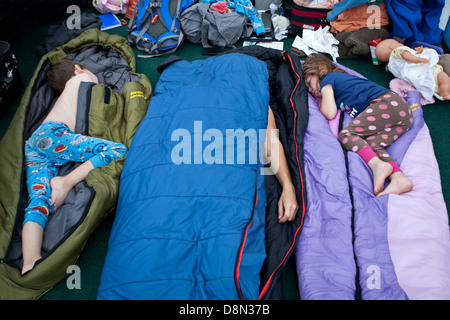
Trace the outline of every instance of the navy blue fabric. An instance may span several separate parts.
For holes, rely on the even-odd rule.
[[[166,66],[157,84],[146,116],[138,128],[130,147],[121,178],[119,200],[97,299],[258,299],[261,267],[265,259],[265,207],[264,176],[260,175],[261,163],[238,163],[236,151],[233,163],[226,163],[225,150],[222,163],[207,164],[202,156],[217,137],[205,133],[221,133],[225,138],[227,130],[252,130],[266,129],[269,100],[268,72],[266,64],[253,57],[236,53],[191,62],[180,60]],[[178,128],[190,132],[192,146],[190,155],[191,163],[175,164],[173,152],[182,139],[174,133]],[[246,140],[245,149],[249,148],[250,141]]]
[[[245,46],[226,52],[237,52],[246,54],[265,62],[269,71],[270,105],[273,112],[280,139],[284,149],[292,180],[295,187],[299,208],[294,221],[287,223],[278,223],[278,202],[281,196],[282,188],[277,178],[273,175],[265,175],[265,187],[267,204],[266,213],[266,230],[265,237],[267,258],[261,271],[261,285],[260,300],[283,300],[283,271],[293,255],[302,228],[307,206],[306,195],[304,155],[303,147],[305,132],[309,121],[308,102],[308,91],[302,76],[301,60],[294,54],[260,46]]]
[[[387,91],[387,89],[366,79],[355,76],[347,73],[339,72],[333,72],[325,75],[321,81],[321,88],[328,84],[332,85],[337,106],[339,108],[343,111],[349,114],[354,118],[368,106],[371,101]]]
[[[442,11],[445,4],[445,0],[385,0],[386,9],[393,26],[393,31],[395,35],[406,39],[405,45],[415,41],[423,41],[430,44],[440,46],[444,32],[445,31],[439,28],[439,24]]]

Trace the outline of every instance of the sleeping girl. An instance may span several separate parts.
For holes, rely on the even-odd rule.
[[[385,148],[392,144],[404,133],[409,130],[413,121],[413,117],[408,105],[401,97],[385,88],[361,77],[349,74],[334,64],[326,56],[319,54],[313,54],[308,57],[303,65],[303,73],[306,84],[310,93],[320,99],[320,112],[329,120],[335,119],[338,108],[345,112],[349,113],[353,120],[339,132],[339,141],[346,150],[357,153],[373,172],[373,189],[376,196],[388,194],[400,194],[408,192],[412,189],[413,185],[410,179],[405,176],[392,157],[386,152]],[[384,188],[386,178],[390,180],[389,184]]]

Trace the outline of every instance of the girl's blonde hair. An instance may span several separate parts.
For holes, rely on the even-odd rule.
[[[336,71],[345,73],[345,71],[337,66],[329,59],[324,55],[319,53],[315,53],[308,56],[303,64],[302,69],[303,77],[305,78],[309,76],[317,75],[320,82],[324,76],[328,73],[332,72],[336,72]]]

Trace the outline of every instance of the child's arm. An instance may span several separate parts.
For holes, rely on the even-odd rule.
[[[415,50],[417,54],[421,54],[425,48],[423,46],[419,46],[421,47],[417,47],[413,49]]]
[[[278,218],[280,223],[283,223],[287,221],[293,221],[296,215],[298,209],[298,205],[296,195],[295,188],[292,182],[288,166],[283,147],[278,138],[275,121],[271,108],[269,106],[269,113],[265,146],[267,156],[271,162],[270,166],[274,172],[283,189],[278,204]]]
[[[408,51],[404,50],[401,55],[403,59],[404,60],[411,63],[428,63],[429,61],[429,60],[425,58],[421,58],[414,55]],[[423,50],[423,47],[421,51],[420,54]]]
[[[321,95],[322,95],[320,103],[320,109],[321,113],[325,116],[327,120],[330,120],[334,119],[337,113],[337,107],[334,96],[334,92],[332,87],[331,84],[326,84],[321,90]]]

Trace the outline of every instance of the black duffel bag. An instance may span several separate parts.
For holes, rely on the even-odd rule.
[[[0,40],[0,115],[3,115],[10,106],[19,96],[23,87],[23,83],[18,70],[17,65],[16,57],[12,54],[10,44],[7,42]]]
[[[302,36],[302,34],[304,29],[315,30],[319,29],[321,27],[323,28],[330,25],[327,19],[327,16],[331,9],[308,7],[303,6],[299,5],[292,1],[290,8],[290,19],[291,23],[290,27],[291,31],[291,34],[296,35]]]

